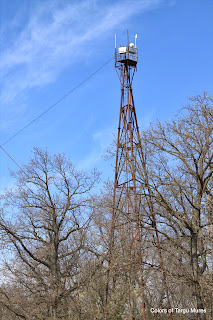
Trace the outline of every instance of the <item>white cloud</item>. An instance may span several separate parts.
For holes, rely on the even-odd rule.
[[[108,165],[105,161],[104,163],[103,160],[111,159],[111,156],[113,157],[113,164],[114,166],[115,157],[114,159],[115,153],[113,156],[114,150],[115,152],[116,147],[115,147],[117,139],[117,120],[114,124],[104,128],[98,131],[92,136],[93,140],[93,148],[91,152],[86,156],[86,158],[79,162],[79,168],[85,170],[91,169],[96,166],[100,167],[100,163],[102,162],[102,166],[104,167]],[[155,113],[155,109],[151,108],[144,116],[137,120],[140,124],[140,130],[146,130],[149,126],[152,120]],[[108,150],[113,153],[111,154],[108,151]],[[111,163],[109,160],[109,166]]]
[[[73,63],[87,53],[87,46],[92,40],[102,36],[102,41],[107,31],[111,30],[136,13],[146,10],[152,9],[160,4],[161,0],[116,1],[111,3],[91,0],[85,0],[80,2],[72,4],[65,2],[60,8],[57,2],[41,2],[30,17],[28,23],[24,25],[21,31],[17,31],[16,37],[12,44],[8,47],[3,49],[0,54],[0,68],[1,78],[5,80],[2,85],[1,98],[2,103],[7,103],[12,101],[19,94],[27,89],[37,86],[41,86],[55,81],[57,77],[64,67]]]
[[[93,148],[89,155],[87,155],[85,159],[79,162],[79,168],[85,170],[91,169],[92,168],[96,166],[100,163],[100,161],[104,160],[103,158],[107,153],[107,151],[111,144],[115,138],[116,130],[117,126],[115,125],[111,125],[107,127],[99,131],[98,131],[92,136],[93,140]]]

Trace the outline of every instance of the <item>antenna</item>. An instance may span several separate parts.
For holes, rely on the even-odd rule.
[[[137,33],[135,36],[135,49],[137,46],[136,45]]]
[[[116,33],[115,35],[115,49],[116,47]]]

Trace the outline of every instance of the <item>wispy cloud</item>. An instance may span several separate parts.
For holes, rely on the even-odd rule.
[[[1,102],[6,103],[11,102],[19,94],[27,90],[36,86],[41,86],[55,81],[60,72],[67,66],[79,59],[86,54],[88,44],[94,39],[100,37],[105,37],[107,32],[111,30],[136,13],[152,9],[159,5],[163,1],[159,0],[140,0],[107,2],[90,0],[85,0],[72,4],[66,2],[61,5],[56,2],[39,2],[39,4],[30,15],[27,23],[24,24],[21,30],[17,28],[16,35],[12,43],[8,40],[9,46],[4,47],[0,54],[0,73],[3,80],[1,95]],[[18,25],[17,20],[14,25]],[[5,27],[5,33],[8,29]]]
[[[112,152],[115,151],[116,146],[115,146],[117,138],[117,121],[113,124],[98,131],[92,135],[93,143],[93,147],[90,153],[86,155],[85,159],[79,162],[79,168],[85,170],[91,169],[95,166],[101,167],[99,166],[102,161],[102,167],[106,167],[107,163],[103,161],[112,157],[108,151]],[[148,128],[155,114],[155,109],[151,108],[147,113],[138,119],[140,124],[140,131],[145,130]],[[109,165],[111,163],[109,160]],[[114,157],[113,162],[114,164]]]
[[[100,130],[93,134],[92,138],[93,140],[93,147],[91,151],[86,157],[86,158],[79,162],[79,168],[85,170],[87,170],[93,168],[93,167],[98,165],[100,168],[100,162],[104,160],[104,158],[103,158],[107,153],[108,147],[109,149],[112,143],[115,138],[116,128],[117,128],[116,124],[115,124],[104,128]]]

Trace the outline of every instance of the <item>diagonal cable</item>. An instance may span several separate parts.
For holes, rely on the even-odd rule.
[[[32,124],[35,122],[50,110],[58,104],[68,96],[74,91],[91,78],[96,74],[110,62],[115,58],[113,57],[105,63],[98,69],[86,78],[61,98],[58,100],[33,120],[26,125],[9,138],[3,143],[0,146],[0,148],[13,162],[24,174],[28,176],[27,174],[16,161],[3,147],[6,144],[10,141],[27,128]]]
[[[115,58],[113,57],[105,63],[98,69],[93,73],[86,78],[76,86],[67,93],[61,98],[54,103],[38,116],[22,128],[13,135],[0,145],[0,146],[5,153],[9,156],[5,150],[2,147],[14,138],[31,125],[39,119],[45,114],[58,104],[68,96],[74,91],[82,85],[96,74],[110,62]]]

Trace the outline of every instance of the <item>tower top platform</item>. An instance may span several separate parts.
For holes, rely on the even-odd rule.
[[[126,46],[121,46],[117,47],[116,44],[116,35],[115,38],[115,66],[120,66],[118,65],[123,64],[128,65],[132,67],[136,67],[137,66],[138,58],[138,50],[136,46],[136,42],[137,34],[135,37],[135,44],[133,43],[131,43]]]

